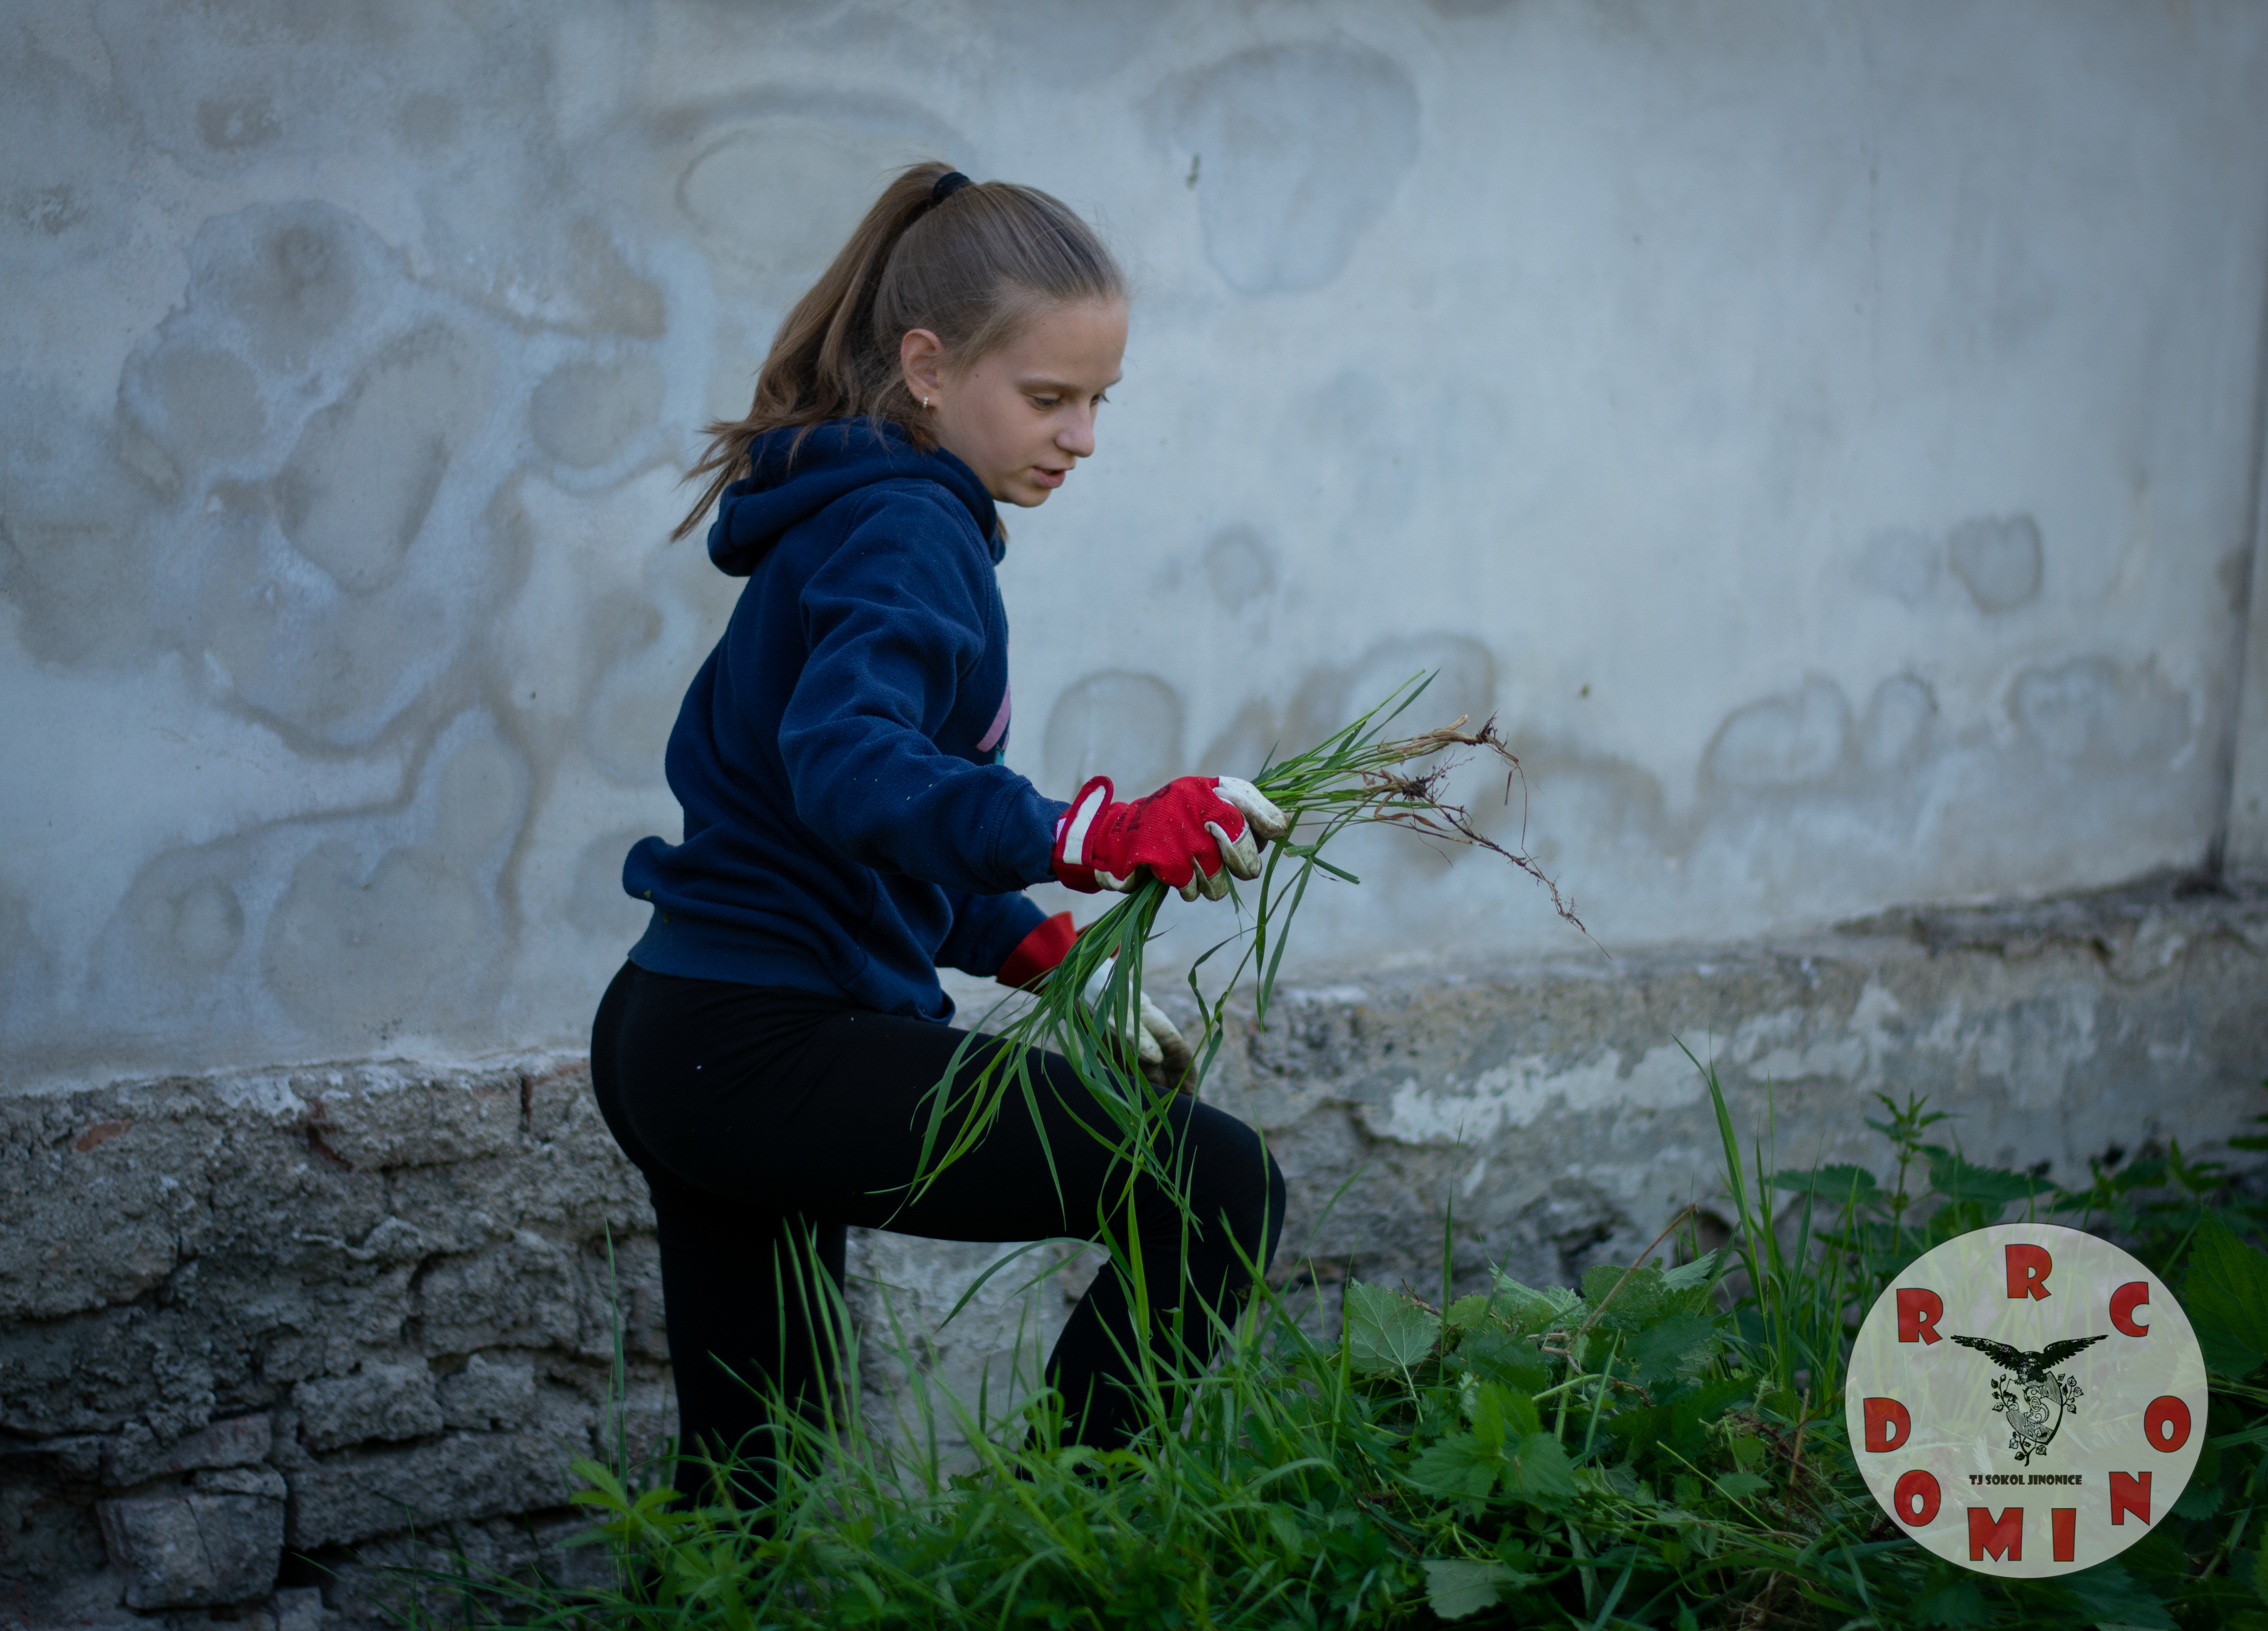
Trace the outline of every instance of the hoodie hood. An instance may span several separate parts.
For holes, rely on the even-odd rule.
[[[751,474],[725,489],[708,535],[708,554],[719,569],[733,577],[747,577],[785,533],[862,488],[887,480],[924,480],[944,486],[966,507],[997,565],[1005,551],[993,501],[968,466],[944,449],[926,453],[915,447],[900,427],[887,421],[868,418],[831,421],[806,432],[790,427],[760,436],[750,447]]]

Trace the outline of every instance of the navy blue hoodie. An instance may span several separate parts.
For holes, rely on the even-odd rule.
[[[666,747],[666,777],[685,813],[682,843],[643,839],[624,863],[624,888],[656,908],[631,960],[660,973],[840,994],[876,1010],[942,1021],[954,1012],[935,976],[939,965],[990,975],[1044,914],[1016,891],[1049,878],[1053,827],[1064,809],[1000,761],[1010,719],[1006,621],[994,572],[1005,548],[992,501],[971,470],[949,452],[921,453],[895,425],[838,420],[811,432],[789,457],[793,432],[774,431],[754,444],[751,475],[727,489],[708,537],[711,558],[723,572],[748,577],[724,636],[691,684]]]

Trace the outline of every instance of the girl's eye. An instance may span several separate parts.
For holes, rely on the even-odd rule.
[[[1051,410],[1058,405],[1059,399],[1050,395],[1035,395],[1031,399],[1035,406],[1043,410]]]

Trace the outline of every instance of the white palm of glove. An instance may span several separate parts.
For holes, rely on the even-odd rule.
[[[1223,863],[1222,872],[1207,877],[1200,869],[1189,887],[1180,891],[1186,900],[1200,893],[1211,900],[1225,897],[1229,886],[1226,875],[1249,881],[1262,876],[1261,851],[1266,842],[1282,840],[1292,827],[1288,815],[1249,782],[1237,777],[1219,776],[1213,790],[1217,797],[1235,807],[1245,818],[1244,830],[1231,840],[1219,822],[1206,822],[1205,828],[1218,844]]]
[[[1188,1092],[1187,1075],[1195,1055],[1172,1019],[1145,992],[1138,991],[1134,1011],[1126,1023],[1122,1040],[1134,1049],[1138,1065],[1147,1080],[1159,1086],[1174,1086]],[[1091,1011],[1101,1012],[1116,965],[1108,961],[1097,968],[1086,984],[1082,999]]]

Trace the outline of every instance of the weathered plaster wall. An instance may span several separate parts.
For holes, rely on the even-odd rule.
[[[2260,507],[2254,520],[2254,545],[2246,598],[2250,607],[2249,629],[2243,642],[2238,717],[2229,746],[2231,790],[2225,858],[2226,868],[2241,875],[2268,878],[2268,368],[2264,368],[2257,474]]]
[[[0,1623],[124,1625],[130,1605],[263,1599],[280,1569],[287,1593],[262,1613],[369,1618],[375,1566],[420,1555],[403,1532],[413,1518],[493,1562],[523,1560],[560,1532],[567,1459],[611,1450],[610,1367],[618,1308],[627,1369],[625,1438],[637,1457],[669,1429],[657,1271],[640,1186],[599,1122],[579,1059],[535,1055],[444,1072],[397,1065],[182,1076],[0,1099]],[[2176,898],[2156,887],[2042,908],[1903,916],[1850,934],[1679,957],[1455,981],[1399,979],[1291,992],[1265,1033],[1238,1019],[1214,1096],[1267,1130],[1292,1183],[1279,1282],[1330,1322],[1344,1276],[1438,1285],[1444,1207],[1454,1203],[1454,1275],[1469,1285],[1491,1261],[1545,1283],[1641,1247],[1689,1198],[1715,1204],[1722,1162],[1712,1108],[1674,1038],[1715,1062],[1744,1135],[1777,1125],[1776,1166],[1849,1159],[1889,1173],[1883,1142],[1861,1125],[1874,1093],[1923,1093],[1961,1114],[1940,1131],[1976,1157],[2083,1180],[2089,1161],[2175,1138],[2200,1157],[2261,1107],[2268,1047],[2268,895]],[[939,1322],[998,1249],[864,1235],[852,1253],[870,1408],[905,1412],[909,1363],[973,1406],[986,1371],[995,1402],[1032,1371],[1093,1265],[1075,1264],[1020,1299],[1005,1275],[950,1326]],[[203,1539],[168,1554],[156,1543],[186,1522]],[[888,1311],[913,1346],[894,1348]]]
[[[1813,927],[1903,900],[2042,893],[2198,863],[2224,816],[2268,241],[2268,18],[2254,6],[1807,6],[890,4],[163,5],[11,6],[1,24],[0,687],[0,1034],[9,1080],[571,1041],[639,920],[615,882],[629,842],[675,827],[659,746],[735,587],[664,536],[699,421],[742,405],[762,341],[894,163],[922,153],[1053,187],[1105,224],[1140,279],[1136,337],[1098,459],[1017,533],[1006,574],[1023,715],[1011,759],[1057,792],[1102,766],[1132,786],[1307,738],[1421,665],[1443,668],[1439,711],[1500,711],[1534,773],[1529,835],[1613,950]],[[1509,874],[1404,850],[1363,855],[1367,885],[1315,904],[1308,966],[1456,966],[1568,943]]]

